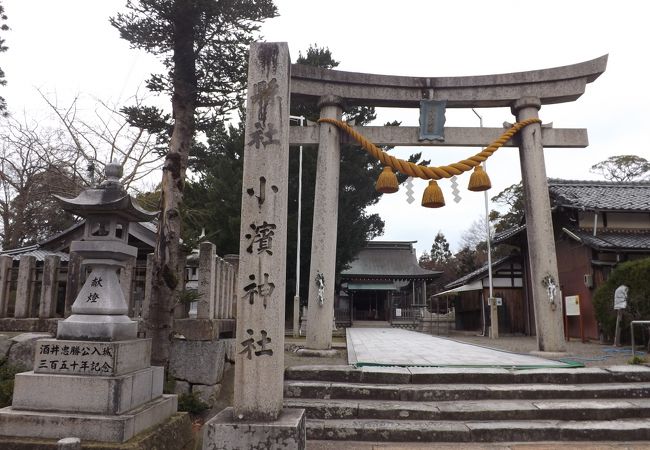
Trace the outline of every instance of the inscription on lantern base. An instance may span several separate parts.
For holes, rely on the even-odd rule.
[[[98,376],[117,376],[148,367],[151,348],[151,339],[146,339],[112,342],[96,342],[47,339],[43,339],[36,342],[34,372],[40,373],[64,374]]]

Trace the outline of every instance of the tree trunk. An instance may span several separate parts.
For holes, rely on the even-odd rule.
[[[180,248],[181,226],[180,208],[182,203],[186,168],[194,131],[194,114],[196,99],[196,85],[194,44],[194,25],[199,21],[192,0],[176,0],[174,7],[174,71],[172,100],[174,124],[168,151],[163,168],[161,195],[161,207],[156,246],[154,254],[152,295],[148,313],[145,321],[148,337],[152,338],[152,364],[167,366],[170,351],[173,323],[173,311],[182,285],[183,267]]]

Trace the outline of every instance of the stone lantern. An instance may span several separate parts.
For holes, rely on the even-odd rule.
[[[128,244],[128,230],[130,221],[151,221],[157,214],[143,210],[125,190],[118,179],[122,173],[122,167],[116,163],[106,164],[106,180],[97,187],[84,190],[75,198],[56,197],[65,210],[86,219],[83,238],[72,242],[70,252],[76,252],[82,259],[82,264],[88,267],[91,271],[75,300],[71,309],[72,315],[58,325],[57,339],[70,339],[108,341],[135,339],[137,334],[137,322],[128,318],[128,307],[118,279],[118,272],[128,261],[137,257],[137,248]]]
[[[57,197],[65,209],[86,219],[83,238],[71,244],[71,250],[80,254],[90,273],[72,307],[72,315],[58,324],[57,339],[40,339],[35,344],[33,370],[15,375],[12,406],[0,409],[0,448],[22,448],[24,440],[33,438],[56,440],[73,436],[83,440],[118,443],[110,448],[132,448],[118,444],[136,438],[144,449],[156,442],[165,442],[165,447],[174,450],[186,448],[192,438],[190,420],[177,418],[177,396],[163,394],[164,367],[150,366],[152,339],[137,339],[137,322],[128,318],[126,301],[117,276],[118,270],[137,255],[137,248],[128,245],[129,222],[151,220],[156,214],[141,210],[119,182],[122,167],[113,163],[106,166],[106,180],[99,187],[87,189],[72,199]],[[147,430],[141,439],[134,437]]]

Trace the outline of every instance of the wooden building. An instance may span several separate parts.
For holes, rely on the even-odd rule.
[[[511,255],[492,262],[493,297],[501,299],[501,304],[498,308],[499,324],[500,333],[515,334],[531,334],[531,327],[534,327],[534,318],[531,307],[525,302],[523,291],[522,261],[520,255]],[[452,302],[455,312],[455,330],[474,331],[486,335],[490,322],[490,315],[487,300],[489,296],[489,276],[487,262],[484,266],[444,286],[446,290],[432,296],[433,304],[445,298],[453,298]]]
[[[337,323],[346,326],[352,325],[356,322],[366,321],[387,322],[391,324],[408,323],[414,321],[421,308],[426,306],[426,283],[437,278],[441,272],[424,269],[419,266],[413,245],[414,241],[369,241],[365,247],[341,274],[341,283],[342,289],[335,306]]]
[[[568,331],[569,337],[580,337],[581,321],[585,339],[600,339],[600,332],[592,301],[595,290],[606,281],[614,266],[625,261],[650,257],[650,182],[626,182],[580,181],[550,179],[549,186],[561,293],[563,297],[578,296],[580,316],[570,317]],[[526,229],[523,225],[496,236],[493,242],[510,244],[519,247],[523,255],[527,254]],[[529,259],[524,255],[523,262]]]

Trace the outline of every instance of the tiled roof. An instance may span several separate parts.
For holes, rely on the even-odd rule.
[[[417,261],[416,255],[411,242],[389,241],[371,241],[360,251],[355,260],[350,263],[350,267],[346,270],[342,271],[341,276],[347,279],[357,278],[362,279],[405,279],[422,278],[431,279],[437,277],[441,272],[428,270],[420,267]]]
[[[579,238],[581,242],[590,247],[595,249],[646,250],[650,251],[650,230],[611,230],[597,231],[596,236],[593,235],[593,230],[580,229],[567,227],[565,230]]]
[[[518,234],[526,229],[526,225],[524,224],[519,226],[515,227],[496,233],[492,238],[492,242],[496,244],[505,242],[510,238]]]
[[[617,229],[597,230],[596,236],[593,235],[593,229],[581,229],[570,227],[566,227],[562,229],[572,237],[578,238],[580,242],[589,247],[596,249],[643,250],[650,250],[650,229]],[[525,232],[526,226],[522,225],[500,233],[493,238],[493,242],[497,244],[505,242],[510,238],[522,232]]]
[[[650,211],[650,182],[617,182],[549,179],[548,183],[552,204],[574,209],[609,211]]]
[[[62,261],[66,262],[69,260],[69,256],[67,253],[56,251],[52,251],[40,248],[41,247],[37,244],[29,246],[0,252],[0,255],[4,255],[11,256],[13,260],[20,260],[20,256],[34,256],[36,259],[36,261],[44,261],[46,256],[59,256]]]
[[[444,289],[451,289],[456,287],[461,286],[475,279],[488,272],[488,263],[485,263],[482,267],[451,282],[444,286]],[[509,255],[493,261],[492,262],[492,268],[495,269],[499,265],[503,263],[512,258],[513,256]]]

